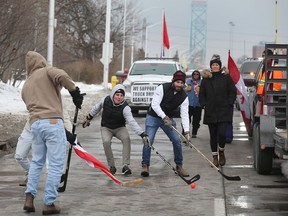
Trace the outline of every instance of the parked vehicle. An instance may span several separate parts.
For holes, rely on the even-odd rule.
[[[259,70],[262,64],[262,59],[252,58],[247,58],[242,64],[240,68],[240,73],[243,79],[245,86],[249,87],[251,86],[255,86],[256,84],[256,74],[257,70]]]
[[[158,85],[167,82],[171,81],[174,73],[178,70],[184,71],[182,67],[179,62],[174,59],[167,58],[163,59],[151,58],[147,59],[134,62],[128,72],[127,77],[123,83],[126,93],[125,97],[133,113],[137,113],[141,110],[146,110],[148,109],[153,97],[154,91]]]
[[[270,174],[273,167],[273,160],[276,156],[279,160],[288,159],[288,151],[287,134],[288,136],[287,124],[288,112],[287,114],[288,102],[287,97],[288,93],[287,88],[288,81],[287,77],[288,65],[288,44],[266,44],[265,49],[266,53],[268,49],[275,50],[280,50],[281,54],[273,54],[271,55],[267,54],[263,63],[265,65],[266,71],[270,71],[272,74],[276,71],[283,71],[283,78],[276,78],[266,76],[264,88],[263,105],[261,105],[264,113],[260,115],[256,115],[256,106],[259,99],[256,93],[256,85],[250,89],[249,95],[249,99],[251,107],[251,117],[253,129],[253,149],[254,167],[259,174]],[[282,84],[281,89],[269,88],[269,85],[275,84],[280,83]],[[272,59],[279,61],[277,65],[268,66],[268,61]],[[261,71],[260,69],[256,75],[256,83],[258,82]]]

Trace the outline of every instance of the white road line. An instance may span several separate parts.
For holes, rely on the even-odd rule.
[[[225,206],[224,199],[220,198],[216,198],[215,200],[214,198],[214,212],[215,212],[214,216],[225,216],[226,214],[225,210]]]

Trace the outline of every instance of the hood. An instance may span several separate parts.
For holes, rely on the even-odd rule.
[[[201,72],[196,70],[197,71],[194,70],[191,75],[191,80],[196,81],[200,81],[202,76],[201,77]],[[198,74],[199,72],[199,79],[197,79],[197,80],[193,78],[193,74],[197,72]]]
[[[122,84],[117,84],[112,90],[110,94],[110,98],[112,101],[114,106],[118,106],[123,104],[125,101],[125,96],[124,94],[123,101],[120,102],[122,103],[115,105],[114,102],[113,97],[116,92],[116,91],[120,90],[120,89],[124,91],[126,95],[125,88]]]
[[[26,64],[26,68],[27,76],[29,76],[33,73],[32,72],[38,69],[43,68],[47,66],[47,62],[45,58],[40,54],[34,51],[28,51],[28,53],[26,55],[26,60],[25,58]]]
[[[165,82],[172,82],[173,75],[167,76],[155,74],[150,74],[148,75],[132,75],[128,76],[126,80],[125,80],[123,84],[126,86],[127,85],[132,84],[136,82],[139,83],[160,83],[158,84]]]
[[[204,69],[201,74],[203,78],[211,78],[213,73],[212,73],[210,69]],[[227,75],[228,73],[229,75],[229,71],[226,67],[222,67],[224,68],[221,68],[220,72],[223,74]]]

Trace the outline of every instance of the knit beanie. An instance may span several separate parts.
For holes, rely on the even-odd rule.
[[[221,68],[222,67],[222,63],[220,59],[220,55],[216,54],[214,54],[211,59],[210,62],[210,69],[213,63],[217,63],[220,67]]]
[[[117,89],[119,90],[115,91],[115,95],[117,93],[122,93],[125,97],[125,91],[122,89]]]
[[[180,71],[176,71],[173,75],[172,83],[173,82],[174,82],[178,80],[180,80],[184,82],[185,84],[186,78],[186,74],[183,72],[179,70]]]

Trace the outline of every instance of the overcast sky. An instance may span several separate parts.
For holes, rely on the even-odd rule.
[[[246,55],[252,58],[252,45],[258,45],[261,41],[268,42],[275,42],[276,18],[275,0],[206,0],[207,6],[206,63],[210,61],[211,57],[214,53],[220,54],[223,64],[227,65],[228,51],[230,47],[231,55],[235,60],[241,56]],[[179,53],[186,52],[189,48],[190,25],[191,15],[191,0],[129,0],[137,2],[138,7],[144,11],[139,14],[147,19],[148,25],[161,22],[162,20],[162,10],[164,9],[166,16],[167,27],[170,40],[170,53],[174,53],[178,49]],[[288,0],[278,0],[278,35],[279,43],[288,43]],[[147,49],[150,57],[159,56],[162,39],[162,24],[158,24],[148,29],[148,42]],[[229,23],[230,21],[234,23],[234,28]]]

